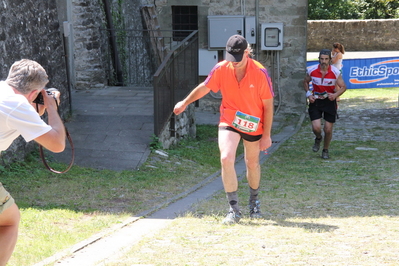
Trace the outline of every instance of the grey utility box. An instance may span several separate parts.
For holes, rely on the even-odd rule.
[[[254,17],[245,17],[245,31],[244,35],[246,39],[249,44],[256,44],[257,34],[256,22],[256,18]]]
[[[238,34],[244,36],[244,16],[235,16],[208,16],[208,50],[224,50],[226,46],[227,40],[233,35]]]
[[[215,65],[218,63],[218,51],[214,50],[215,51],[204,49],[199,49],[199,75],[202,76],[207,76]]]
[[[261,50],[282,50],[283,48],[283,27],[284,27],[283,23],[263,23],[261,26]]]

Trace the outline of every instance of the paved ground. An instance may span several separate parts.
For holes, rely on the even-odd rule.
[[[334,140],[351,141],[381,141],[398,142],[399,140],[398,136],[399,128],[399,108],[374,108],[373,104],[371,99],[365,100],[363,108],[354,108],[352,103],[341,103],[341,109],[339,112],[339,118],[336,125],[334,127]],[[399,107],[398,102],[392,102],[390,106]]]
[[[125,170],[136,170],[147,159],[150,152],[149,146],[154,133],[153,88],[115,87],[108,87],[100,90],[80,91],[73,91],[72,96],[72,104],[73,114],[71,119],[65,124],[72,138],[75,152],[74,165],[99,169],[106,169],[118,171]],[[217,124],[219,115],[211,112],[196,112],[196,124],[210,123]],[[71,146],[67,145],[66,151],[60,154],[51,154],[58,160],[69,164],[71,157]]]
[[[73,140],[75,151],[75,165],[99,169],[122,170],[133,170],[138,168],[147,158],[150,152],[149,145],[151,141],[151,137],[154,132],[153,113],[153,93],[152,88],[106,87],[105,89],[84,91],[76,91],[72,93],[72,103],[73,115],[70,121],[65,124]],[[69,162],[71,155],[69,146],[65,152],[55,156],[65,162]]]

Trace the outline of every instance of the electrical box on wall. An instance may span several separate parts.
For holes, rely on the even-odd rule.
[[[199,61],[198,59],[199,65],[199,76],[207,76],[215,65],[218,63],[218,51],[210,51],[206,49],[199,49]]]
[[[255,17],[245,17],[245,38],[249,44],[256,44],[257,33],[256,26],[256,22]]]
[[[261,50],[282,50],[283,48],[283,23],[263,23],[261,26]]]
[[[244,16],[208,16],[208,45],[209,49],[221,50],[225,49],[227,41],[232,35],[238,34],[244,36]]]

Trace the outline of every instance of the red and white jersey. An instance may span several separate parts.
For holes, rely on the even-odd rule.
[[[313,89],[314,92],[322,93],[324,92],[333,93],[335,88],[336,81],[340,74],[341,74],[339,70],[334,66],[329,66],[326,74],[323,78],[323,76],[320,69],[320,64],[319,64],[308,67],[307,72],[310,77],[311,77]]]

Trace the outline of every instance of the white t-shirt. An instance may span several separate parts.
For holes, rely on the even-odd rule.
[[[343,59],[338,59],[336,63],[334,64],[333,65],[340,70],[342,69],[342,63]]]
[[[341,58],[342,59],[338,59],[335,64],[331,64],[333,65],[340,70],[342,69],[342,65],[343,59]],[[337,56],[338,56],[339,53],[336,53],[331,57],[334,58]]]
[[[17,94],[14,91],[6,82],[2,81],[0,83],[0,151],[6,150],[19,135],[21,135],[28,142],[50,131],[52,127],[48,125],[42,120],[37,112],[29,102],[23,95]]]

